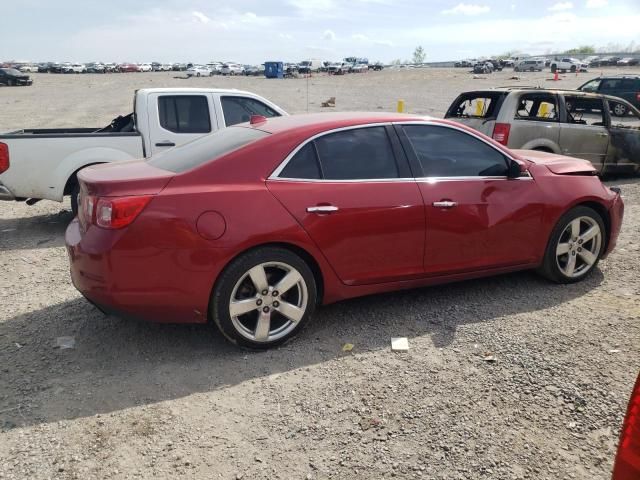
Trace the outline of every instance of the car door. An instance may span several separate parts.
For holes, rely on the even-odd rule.
[[[273,106],[268,105],[258,99],[240,95],[224,95],[219,98],[222,115],[222,123],[221,128],[224,126],[230,126],[249,121],[252,115],[259,115],[268,118],[281,116],[281,113]]]
[[[204,93],[172,93],[168,94],[158,93],[151,93],[148,100],[148,116],[152,154],[183,144],[217,130],[217,120],[211,116],[214,111],[213,106],[212,96]]]
[[[640,171],[640,113],[627,104],[623,104],[628,112],[625,116],[619,116],[614,114],[614,109],[620,104],[613,100],[608,99],[607,102],[609,114],[609,125],[610,141],[607,153],[606,166],[607,173],[634,173]]]
[[[565,102],[561,107],[560,140],[560,147],[563,154],[588,160],[598,169],[602,169],[606,157],[609,141],[609,132],[606,125],[606,120],[604,102],[602,98],[596,97],[565,94],[560,96],[560,100]]]
[[[378,125],[343,129],[324,134],[300,146],[270,178],[267,183],[269,189],[299,222],[322,252],[342,282],[351,285],[390,282],[423,276],[424,232],[424,207],[419,189],[410,171],[392,127]]]
[[[539,238],[543,209],[543,199],[535,181],[529,176],[512,179],[507,178],[508,159],[501,150],[469,132],[449,126],[430,124],[403,124],[396,127],[415,170],[420,172],[417,180],[425,203],[426,233],[424,266],[427,275],[441,275],[535,263],[546,239]]]
[[[540,92],[533,93],[522,93],[516,100],[515,111],[512,118],[507,120],[511,123],[508,145],[511,148],[522,148],[527,149],[544,147],[557,152],[560,130],[557,98],[555,94]]]

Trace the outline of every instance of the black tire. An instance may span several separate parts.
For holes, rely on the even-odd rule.
[[[575,73],[577,69],[578,68],[574,65],[573,64],[570,68],[570,72],[573,73]]]
[[[625,116],[628,112],[627,108],[624,104],[618,103],[614,103],[613,107],[611,110],[611,112],[614,116],[621,117]]]
[[[253,349],[268,349],[285,343],[301,331],[313,314],[317,301],[317,288],[314,276],[310,268],[304,260],[294,253],[286,249],[277,247],[263,247],[248,252],[233,260],[224,270],[217,280],[210,302],[210,314],[213,321],[223,335],[231,342],[237,345]],[[260,308],[266,308],[267,298],[274,294],[270,285],[267,296],[261,296],[252,280],[245,278],[249,271],[258,265],[276,263],[290,267],[298,272],[306,290],[303,315],[300,320],[292,324],[283,336],[270,340],[257,341],[247,337],[258,336],[258,316],[261,315]],[[242,291],[248,287],[248,295],[236,300],[257,298],[260,302],[255,309],[236,317],[235,324],[230,312],[230,304],[235,290]],[[281,323],[290,320],[279,312],[275,301],[271,305],[270,321],[275,322],[275,327],[269,322],[269,333]],[[295,295],[291,303],[302,303],[302,289],[296,284],[277,298],[283,298],[291,292]],[[277,283],[279,271],[275,270],[273,281],[269,276],[270,274],[268,265],[264,271],[268,280]],[[245,333],[240,332],[242,328],[246,328]],[[265,298],[264,303],[260,298]]]
[[[71,191],[70,197],[71,203],[72,212],[74,216],[78,216],[79,205],[79,201],[80,187],[76,180]]]
[[[585,206],[578,206],[565,213],[560,219],[552,231],[547,245],[542,265],[538,268],[538,273],[550,280],[554,282],[563,284],[574,283],[582,280],[590,275],[596,267],[604,251],[607,233],[602,217],[594,210]],[[586,270],[577,276],[568,276],[561,270],[556,252],[562,236],[573,220],[586,217],[592,219],[600,228],[601,236],[597,250],[594,254],[596,258],[595,262],[589,266]],[[589,245],[589,242],[585,242],[583,246]]]

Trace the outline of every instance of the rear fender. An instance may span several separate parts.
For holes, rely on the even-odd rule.
[[[137,159],[137,157],[129,153],[118,149],[102,147],[96,147],[77,151],[65,158],[57,167],[53,173],[50,189],[50,195],[46,198],[59,201],[63,201],[64,190],[70,179],[75,175],[77,171],[87,166],[95,164]]]

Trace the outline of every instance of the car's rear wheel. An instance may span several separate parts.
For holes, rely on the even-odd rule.
[[[624,105],[620,103],[616,103],[613,107],[612,112],[615,116],[617,116],[621,117],[626,115],[627,113],[627,107]]]
[[[553,230],[547,246],[543,263],[539,270],[541,274],[549,279],[558,283],[572,283],[582,280],[591,273],[596,266],[604,250],[606,232],[604,223],[600,215],[593,209],[583,206],[579,206],[564,214]]]
[[[235,259],[222,273],[214,290],[211,303],[211,317],[225,337],[234,343],[250,348],[265,349],[284,343],[298,333],[311,316],[315,308],[317,296],[317,287],[312,271],[304,260],[294,253],[286,249],[274,247],[266,247],[251,251]]]
[[[570,68],[571,73],[575,73],[577,69],[578,68],[574,65],[573,64]]]

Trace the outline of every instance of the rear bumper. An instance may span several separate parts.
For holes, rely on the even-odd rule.
[[[134,249],[126,244],[125,231],[107,231],[94,226],[83,233],[76,217],[68,226],[65,235],[65,241],[70,263],[70,275],[74,286],[86,299],[102,311],[122,317],[160,323],[205,323],[207,319],[209,292],[198,292],[185,278],[185,274],[195,276],[192,272],[181,272],[175,261],[182,261],[181,253],[177,251],[144,247]]]
[[[15,200],[15,195],[5,186],[0,182],[0,200],[9,200],[7,201]]]
[[[603,255],[603,259],[610,254],[616,246],[618,237],[621,229],[624,215],[624,203],[620,194],[617,193],[609,210],[610,224],[610,228],[611,230],[607,247]]]

